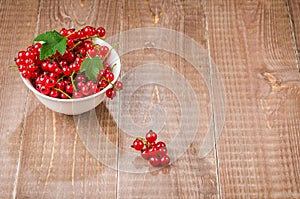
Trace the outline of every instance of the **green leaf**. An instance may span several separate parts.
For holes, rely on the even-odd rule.
[[[43,43],[41,49],[40,55],[40,59],[43,60],[53,55],[58,51],[59,53],[63,55],[65,53],[66,49],[66,45],[67,37],[62,36],[60,33],[55,30],[51,31],[49,31],[41,34],[37,36],[34,40],[36,42],[41,42]]]
[[[97,77],[99,72],[99,70],[103,70],[104,69],[103,64],[100,58],[101,57],[96,56],[95,57],[89,58],[85,58],[81,65],[80,72],[85,72],[86,77],[90,80],[95,81],[97,81]]]

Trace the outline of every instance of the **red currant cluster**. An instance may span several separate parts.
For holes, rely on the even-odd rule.
[[[168,155],[167,154],[167,150],[166,145],[164,142],[160,141],[156,142],[157,138],[157,134],[151,130],[146,134],[145,138],[136,138],[133,143],[132,146],[135,150],[141,151],[141,155],[144,159],[148,160],[151,165],[155,167],[164,166],[168,165],[170,163],[170,159]]]
[[[41,60],[40,57],[41,49],[43,44],[39,42],[35,43],[27,48],[27,50],[19,51],[15,62],[20,72],[23,77],[29,79],[33,86],[40,92],[51,97],[64,99],[73,98],[80,98],[94,94],[99,92],[109,85],[113,86],[106,91],[107,98],[111,98],[115,97],[117,92],[123,88],[123,84],[119,81],[117,81],[113,84],[112,82],[115,78],[112,72],[114,66],[110,66],[106,61],[106,60],[110,53],[110,49],[104,45],[95,44],[92,39],[98,37],[102,38],[105,36],[106,32],[103,27],[95,28],[91,26],[86,26],[80,30],[62,28],[59,32],[62,36],[67,38],[66,43],[66,51],[62,56],[58,51],[53,55]],[[88,78],[84,72],[80,72],[82,62],[87,58],[91,58],[97,56],[102,60],[103,70],[98,71],[97,81]]]

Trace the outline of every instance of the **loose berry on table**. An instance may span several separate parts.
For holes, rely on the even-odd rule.
[[[132,146],[135,150],[137,150],[141,152],[141,156],[146,160],[148,160],[150,165],[156,167],[162,166],[163,167],[167,166],[170,162],[170,158],[167,154],[168,151],[166,145],[163,141],[160,141],[156,142],[157,138],[157,134],[154,131],[150,130],[150,131],[146,133],[145,138],[136,138],[133,143]]]

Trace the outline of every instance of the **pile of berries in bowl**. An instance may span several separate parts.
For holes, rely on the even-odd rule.
[[[112,46],[104,40],[106,31],[103,27],[95,28],[91,26],[86,26],[77,30],[64,28],[59,31],[49,31],[39,35],[34,39],[34,43],[25,50],[19,51],[15,61],[24,83],[35,95],[39,101],[51,110],[69,115],[77,115],[88,111],[96,107],[106,98],[114,98],[118,91],[122,90],[123,84],[118,80],[121,69],[120,57]]]

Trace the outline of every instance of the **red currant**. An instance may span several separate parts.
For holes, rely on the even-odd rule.
[[[86,96],[90,95],[92,91],[91,90],[89,86],[85,85],[84,85],[81,90],[82,94],[85,96]]]
[[[152,166],[156,167],[160,165],[161,161],[160,163],[160,159],[157,158],[159,157],[153,156],[151,158],[150,156],[149,162]]]
[[[108,54],[106,53],[109,53],[109,48],[106,46],[104,45],[100,47],[100,52],[99,50],[100,54],[101,55],[104,57]]]
[[[122,82],[118,81],[115,83],[116,90],[117,89],[119,91],[123,89],[123,85]]]
[[[39,42],[34,43],[30,45],[24,50],[18,52],[15,62],[21,75],[31,81],[33,86],[40,92],[54,98],[61,98],[65,99],[71,97],[78,98],[90,95],[98,92],[106,87],[113,82],[115,78],[110,65],[106,62],[102,63],[105,69],[99,71],[97,82],[92,82],[86,77],[84,73],[80,74],[80,68],[83,61],[88,57],[99,56],[102,60],[107,57],[107,56],[110,51],[109,47],[105,45],[102,46],[93,42],[93,37],[105,37],[106,31],[102,26],[97,28],[90,26],[86,26],[79,30],[62,28],[59,32],[62,36],[67,37],[66,46],[66,51],[62,54],[57,51],[52,55],[42,60],[40,58],[41,49],[43,44]],[[106,91],[106,96],[112,98],[116,96],[116,92],[122,89],[123,85],[121,82],[117,81],[112,88]]]
[[[56,90],[51,90],[49,94],[50,97],[57,98],[59,96],[59,92]]]
[[[167,155],[167,148],[165,147],[161,147],[163,148],[159,148],[157,153],[158,153],[159,156],[162,157],[166,155]]]
[[[106,33],[106,31],[103,27],[99,27],[98,26],[97,31],[99,37],[104,37]]]
[[[137,140],[134,140],[133,145],[132,145],[134,149],[139,151],[143,149],[144,145],[143,141],[139,139],[135,139]]]
[[[82,89],[85,85],[85,83],[81,81],[79,81],[76,85],[76,86],[79,90],[83,90]]]
[[[64,81],[60,81],[56,83],[55,87],[63,91],[64,89],[65,91],[65,87],[66,85]]]
[[[74,92],[72,97],[75,98],[82,98],[84,95],[80,92],[74,91],[76,92]]]
[[[157,138],[157,134],[151,130],[146,134],[146,140],[150,143],[154,143],[155,142]]]
[[[111,88],[106,91],[106,95],[107,97],[112,99],[113,98],[116,96],[116,92],[114,88]]]
[[[141,155],[144,159],[148,160],[151,156],[150,155],[149,148],[146,148],[141,150]]]
[[[156,143],[156,147],[159,148],[166,147],[166,144],[164,142],[160,141]]]
[[[105,73],[104,76],[105,80],[108,82],[112,82],[114,79],[114,74],[111,72],[107,72],[109,73]]]
[[[60,98],[63,99],[68,99],[68,96],[66,94],[62,93],[60,93]]]
[[[74,90],[72,84],[68,84],[67,86],[66,84],[65,90],[68,94],[72,94]]]
[[[50,88],[44,85],[42,85],[39,89],[41,93],[46,94],[44,95],[48,95],[50,92],[51,91]]]
[[[45,82],[45,86],[49,88],[53,88],[56,84],[56,83],[55,79],[51,78],[47,78]]]
[[[161,166],[165,166],[169,164],[170,163],[170,159],[169,156],[165,155],[166,156],[161,157],[160,162]]]
[[[100,88],[100,89],[104,89],[105,87],[109,85],[109,83],[105,80],[101,80],[98,84]]]

